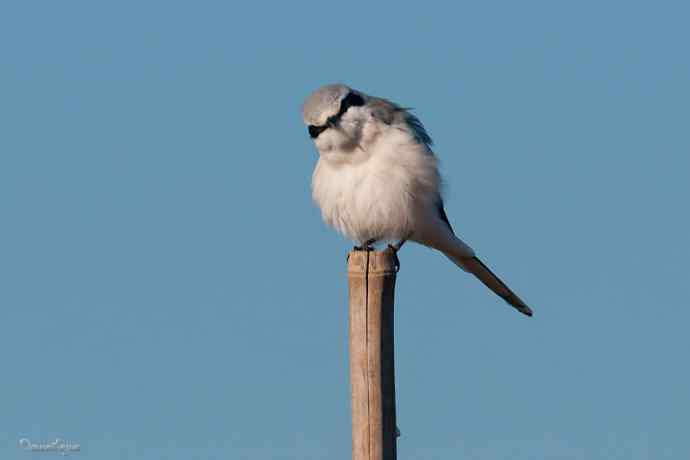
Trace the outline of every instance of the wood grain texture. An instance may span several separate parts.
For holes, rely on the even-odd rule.
[[[393,460],[397,459],[396,444],[396,426],[394,364],[394,295],[396,276],[395,256],[391,250],[381,251],[351,251],[348,260],[349,301],[349,339],[352,403],[352,432],[353,460]]]

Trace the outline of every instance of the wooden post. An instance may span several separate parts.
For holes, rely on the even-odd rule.
[[[396,444],[397,431],[396,424],[394,365],[394,292],[396,277],[396,255],[389,249],[383,251],[350,251],[348,261],[349,299],[349,340],[352,404],[352,460],[393,460],[397,459]]]

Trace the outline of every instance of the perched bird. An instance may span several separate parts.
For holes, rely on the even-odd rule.
[[[325,222],[350,239],[359,243],[366,249],[377,241],[398,241],[392,248],[396,251],[408,240],[439,250],[461,268],[475,276],[490,289],[519,311],[531,317],[533,311],[478,258],[473,250],[454,233],[444,209],[440,188],[441,181],[436,158],[431,149],[432,141],[419,119],[407,109],[385,99],[371,96],[342,84],[331,84],[319,88],[306,99],[303,108],[304,121],[320,155],[312,179],[313,198],[320,208]]]

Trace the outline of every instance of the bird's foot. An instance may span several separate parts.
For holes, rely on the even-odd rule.
[[[394,244],[389,244],[388,246],[395,252],[399,251],[405,243],[406,243],[407,239],[402,239],[404,240],[400,240],[398,243]]]
[[[395,267],[395,271],[396,273],[399,271],[400,267],[400,262],[397,253],[399,251],[400,245],[396,245],[390,244],[388,246],[388,250],[390,250],[392,255],[393,255]]]
[[[407,240],[408,239],[403,239],[398,242],[399,243],[394,244],[390,244],[389,243],[388,248],[392,253],[394,257],[395,269],[396,267],[396,273],[399,271],[400,267],[400,262],[397,253],[400,250]]]
[[[374,249],[372,246],[368,245],[364,245],[360,246],[353,246],[353,250],[356,251],[373,251]]]
[[[358,251],[373,251],[374,249],[372,245],[378,240],[376,239],[368,239],[363,245],[359,246],[355,246],[354,245],[353,250]]]

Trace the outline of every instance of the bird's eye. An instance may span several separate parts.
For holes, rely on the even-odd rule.
[[[338,113],[328,118],[327,124],[319,126],[313,125],[308,125],[308,130],[310,137],[314,139],[318,137],[320,134],[331,126],[335,126],[338,122],[340,118],[350,107],[357,106],[363,106],[365,103],[363,97],[353,92],[350,92],[342,99]]]
[[[308,130],[310,137],[314,139],[318,137],[320,133],[327,129],[327,126],[322,126],[308,125]]]
[[[338,118],[344,114],[350,107],[355,106],[361,106],[365,104],[364,99],[359,95],[353,92],[350,92],[345,96],[341,102],[339,113],[335,116]]]
[[[364,99],[359,95],[351,91],[343,100],[341,103],[341,111],[346,111],[348,107],[355,106],[363,106],[365,103]]]

